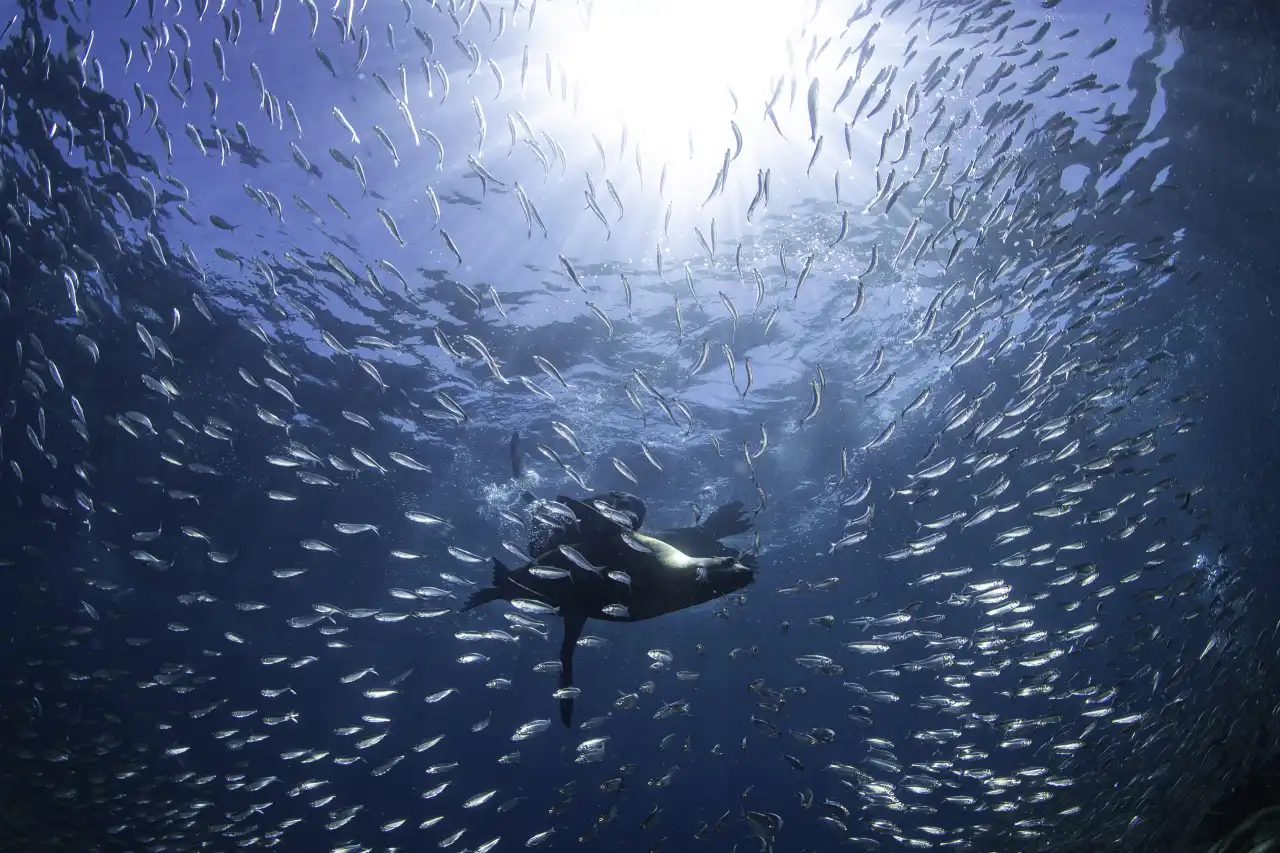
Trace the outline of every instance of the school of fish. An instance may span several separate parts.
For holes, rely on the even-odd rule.
[[[1275,648],[1276,630],[1250,628],[1248,591],[1216,533],[1196,427],[1209,397],[1145,310],[1196,282],[1172,235],[1116,230],[1119,214],[1177,191],[1125,181],[1135,158],[1161,158],[1149,127],[1117,105],[1109,15],[1057,0],[809,0],[768,6],[779,51],[762,59],[767,87],[725,89],[674,147],[579,96],[593,69],[574,65],[574,46],[627,0],[88,0],[24,1],[0,35],[0,359],[6,383],[0,422],[1,563],[13,606],[0,775],[33,813],[66,812],[65,822],[13,832],[98,850],[300,849],[347,853],[409,849],[874,850],[1172,850],[1255,748],[1241,730],[1273,713],[1247,647]],[[570,583],[583,553],[561,545],[566,568],[537,567],[526,552],[535,527],[573,525],[552,494],[634,491],[670,521],[737,498],[746,502],[762,567],[751,588],[641,626],[597,622],[580,640],[576,683],[560,687],[553,607],[531,598],[460,614],[499,556],[529,564],[543,583]],[[529,470],[510,473],[503,453],[513,428],[527,432]],[[580,715],[567,733],[551,723],[556,700],[575,699]]]

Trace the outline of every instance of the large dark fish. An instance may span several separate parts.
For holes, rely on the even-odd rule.
[[[556,500],[572,509],[577,519],[577,530],[558,531],[538,539],[530,550],[534,561],[513,570],[494,558],[492,586],[473,593],[463,611],[497,600],[532,600],[555,608],[564,621],[564,633],[560,651],[561,688],[573,686],[573,654],[588,618],[614,622],[640,621],[696,606],[741,590],[753,582],[757,565],[754,554],[741,553],[722,544],[719,539],[747,531],[751,527],[737,501],[720,508],[698,527],[677,529],[649,535],[636,530],[644,517],[644,505],[634,496],[615,492],[581,501],[561,496]],[[571,725],[573,698],[561,698],[561,722]],[[568,576],[550,578],[537,576],[531,570],[542,567],[568,571]],[[625,572],[629,583],[609,577],[610,572]],[[619,524],[622,518],[635,519],[633,524]],[[599,572],[581,566],[583,560]],[[606,516],[597,505],[612,511]]]

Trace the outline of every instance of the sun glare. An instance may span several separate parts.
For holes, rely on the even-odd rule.
[[[689,136],[711,127],[724,129],[734,111],[735,94],[743,111],[761,112],[776,80],[790,67],[787,39],[797,27],[802,4],[772,0],[603,0],[594,4],[589,24],[566,48],[580,89],[582,118],[591,121],[625,122],[629,132],[646,150],[663,155],[687,150]]]

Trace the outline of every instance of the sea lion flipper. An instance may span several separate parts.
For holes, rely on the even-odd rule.
[[[747,532],[751,529],[751,521],[745,510],[744,504],[740,501],[734,501],[716,509],[700,526],[702,531],[711,538],[718,540]]]
[[[658,539],[689,555],[698,557],[740,555],[742,550],[725,545],[721,540],[746,533],[752,530],[752,516],[745,511],[742,501],[733,501],[718,508],[697,526],[671,529],[655,534]]]
[[[580,612],[562,610],[564,625],[564,632],[560,652],[561,671],[560,684],[561,688],[573,686],[573,655],[586,622],[586,616]],[[563,724],[567,727],[571,726],[574,702],[572,698],[561,698],[560,703],[560,716]]]
[[[511,570],[496,558],[490,558],[493,564],[492,586],[474,591],[460,612],[464,612],[491,602],[503,598],[502,589]]]
[[[520,434],[518,430],[512,433],[509,445],[510,457],[513,478],[519,480],[523,478],[527,472],[520,444]]]

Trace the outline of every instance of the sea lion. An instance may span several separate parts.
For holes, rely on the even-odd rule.
[[[492,586],[473,592],[463,611],[497,600],[536,602],[554,608],[565,624],[560,653],[562,689],[573,686],[573,653],[588,618],[614,622],[641,621],[702,604],[743,589],[753,582],[757,565],[755,555],[725,547],[718,539],[750,529],[739,503],[732,503],[712,514],[702,526],[648,534],[637,529],[644,516],[644,504],[632,495],[612,493],[581,501],[561,496],[558,503],[571,509],[577,521],[576,528],[559,530],[531,542],[532,561],[513,570],[494,558]],[[571,725],[573,697],[560,698],[561,722]]]

